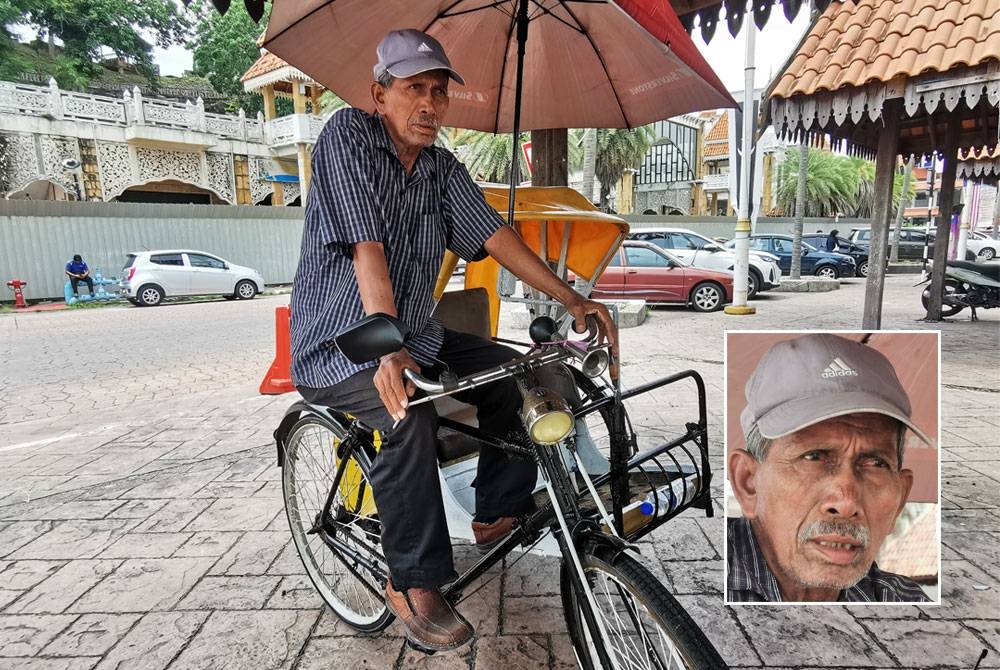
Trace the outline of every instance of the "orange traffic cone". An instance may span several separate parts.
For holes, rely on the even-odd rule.
[[[290,306],[284,305],[276,308],[275,312],[276,340],[276,351],[275,358],[260,385],[258,393],[266,395],[276,395],[296,391],[290,376],[291,355],[290,338]]]

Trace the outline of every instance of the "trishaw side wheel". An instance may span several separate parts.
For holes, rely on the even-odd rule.
[[[285,448],[282,477],[284,503],[293,540],[308,575],[320,596],[345,623],[362,632],[371,633],[384,629],[391,622],[392,614],[385,604],[383,575],[388,573],[380,545],[381,528],[367,475],[353,456],[344,461],[337,457],[337,447],[347,434],[346,428],[307,414],[292,427]],[[344,469],[328,518],[319,519],[340,468]],[[317,527],[335,539],[336,549],[323,540]]]
[[[610,646],[607,652],[615,667],[636,670],[649,668],[715,670],[728,668],[725,662],[695,622],[658,579],[630,555],[620,554],[607,560],[586,550],[580,556],[587,582],[596,600],[600,618],[608,635]],[[568,629],[580,666],[586,670],[599,670],[600,666],[593,638],[586,626],[580,606],[583,597],[576,593],[565,562],[561,570],[561,586],[563,607]]]

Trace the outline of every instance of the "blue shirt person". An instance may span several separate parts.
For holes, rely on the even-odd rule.
[[[89,267],[80,254],[75,254],[65,267],[65,273],[68,277],[71,285],[74,296],[78,296],[78,286],[81,282],[87,285],[90,295],[94,296],[94,282],[89,273]]]

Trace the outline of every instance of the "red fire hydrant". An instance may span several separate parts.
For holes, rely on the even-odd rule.
[[[14,291],[15,303],[15,308],[27,308],[28,306],[25,301],[22,288],[27,285],[27,282],[19,279],[13,279],[6,282],[7,286]]]

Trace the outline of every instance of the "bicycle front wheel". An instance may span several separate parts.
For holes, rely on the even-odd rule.
[[[688,669],[706,670],[725,669],[726,664],[699,627],[656,577],[629,555],[621,554],[607,560],[586,550],[579,555],[587,578],[586,585],[592,592],[597,604],[597,615],[607,634],[610,646],[606,651],[615,668],[642,670],[652,669],[659,670]],[[581,596],[576,593],[568,572],[571,568],[564,560],[561,572],[561,589],[565,618],[580,666],[586,670],[599,670],[601,666],[594,639],[587,628],[581,608]]]
[[[353,456],[343,461],[337,457],[337,448],[346,435],[346,430],[315,416],[306,416],[294,425],[286,444],[282,475],[284,503],[294,543],[310,579],[322,598],[345,623],[360,631],[370,633],[384,629],[393,617],[385,602],[383,575],[388,573],[380,545],[381,528],[367,475]],[[329,514],[321,518],[339,469],[343,469]]]

